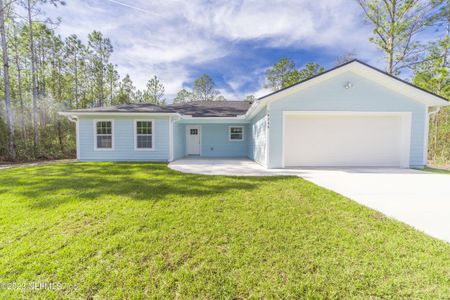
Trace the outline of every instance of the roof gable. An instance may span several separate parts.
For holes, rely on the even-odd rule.
[[[344,73],[350,71],[367,79],[378,83],[387,88],[404,95],[409,98],[429,106],[445,106],[450,105],[450,103],[447,99],[420,88],[398,78],[357,60],[353,60],[349,62],[326,71],[313,77],[290,86],[283,89],[264,96],[258,99],[258,102],[263,103],[269,103],[280,99],[292,94],[308,88],[329,79]]]

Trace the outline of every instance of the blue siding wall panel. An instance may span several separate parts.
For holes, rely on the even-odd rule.
[[[186,150],[185,146],[186,144],[186,129],[185,124],[182,124],[178,122],[175,122],[173,126],[174,149],[173,150],[174,160],[179,159],[185,156]]]
[[[248,150],[248,143],[249,137],[247,124],[203,124],[201,127],[201,156],[206,157],[247,157]],[[229,126],[244,126],[244,141],[229,141]]]
[[[266,154],[267,132],[267,112],[265,107],[252,119],[249,125],[250,136],[248,150],[248,157],[253,160],[263,165],[266,165]]]
[[[101,117],[81,117],[79,120],[79,159],[82,161],[167,161],[169,158],[169,117],[153,117],[149,118],[145,117]],[[154,120],[154,150],[135,150],[134,123],[134,119],[145,120]],[[114,150],[95,150],[94,120],[113,120],[113,128]]]
[[[357,111],[380,112],[412,112],[411,129],[410,160],[410,166],[424,166],[424,150],[427,109],[425,105],[393,91],[372,81],[366,79],[352,72],[346,72],[317,85],[290,95],[282,99],[270,103],[268,111],[270,120],[269,168],[278,168],[282,166],[282,147],[283,143],[282,138],[283,111]],[[346,81],[353,82],[353,88],[347,90],[343,86]]]

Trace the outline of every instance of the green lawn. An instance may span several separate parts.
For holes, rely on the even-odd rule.
[[[0,170],[0,297],[27,298],[157,298],[358,298],[362,299],[413,298],[447,298],[450,294],[450,245],[425,235],[336,194],[295,177],[270,177],[262,178],[214,177],[184,174],[169,170],[165,164],[141,163],[72,163]],[[5,288],[6,283],[13,284],[44,283],[53,284],[54,289]]]
[[[427,167],[421,170],[423,170],[424,171],[436,173],[445,174],[450,174],[450,170],[435,168]]]

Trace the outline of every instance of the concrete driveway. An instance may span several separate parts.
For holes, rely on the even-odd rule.
[[[210,175],[255,176],[265,176],[284,175],[299,176],[320,186],[336,192],[349,198],[363,205],[367,206],[405,223],[436,238],[450,242],[450,175],[432,173],[409,169],[387,168],[315,168],[266,169],[251,160],[243,158],[228,159],[185,158],[168,164],[170,168],[183,172]]]
[[[341,168],[339,169],[299,169],[301,177],[318,185],[336,192],[364,205],[379,211],[386,215],[401,221],[436,238],[450,242],[450,175],[432,173],[408,169],[393,169],[353,168],[347,169]]]

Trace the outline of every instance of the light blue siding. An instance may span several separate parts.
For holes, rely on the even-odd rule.
[[[203,124],[201,127],[201,156],[206,157],[247,157],[248,141],[249,140],[247,124]],[[244,127],[244,141],[229,141],[229,126],[240,126]]]
[[[79,120],[79,132],[78,136],[79,150],[79,160],[84,161],[167,161],[169,158],[169,117],[153,117],[149,118],[145,117],[128,117],[106,116],[101,118],[97,117],[81,117]],[[135,119],[144,120],[154,120],[154,150],[135,150],[135,140],[134,125]],[[113,136],[114,150],[95,150],[95,141],[94,120],[113,120]]]
[[[219,120],[213,120],[192,122],[191,120],[183,120],[174,123],[174,159],[178,159],[184,157],[186,154],[186,126],[191,125],[199,125],[201,128],[201,157],[247,157],[248,147],[248,142],[250,138],[248,130],[248,124],[244,123],[237,123],[232,121],[232,123],[225,123],[221,120],[222,123],[218,123]],[[244,126],[244,141],[229,141],[229,126]]]
[[[174,160],[179,159],[185,156],[186,152],[186,147],[185,149],[186,141],[186,129],[185,124],[182,124],[178,122],[175,122],[173,126],[173,143],[174,141],[173,156]]]
[[[253,160],[263,165],[266,165],[266,154],[267,132],[267,111],[265,107],[252,119],[249,125],[250,136],[248,150],[248,157]]]
[[[374,82],[366,79],[352,72],[346,72],[323,82],[317,85],[296,93],[274,102],[270,103],[268,111],[269,115],[269,168],[277,168],[282,167],[282,150],[283,111],[357,111],[380,112],[412,112],[411,129],[410,158],[410,165],[413,167],[421,167],[425,165],[424,156],[425,131],[426,127],[427,109],[425,105],[410,99],[396,92]],[[343,86],[346,81],[353,82],[353,88],[347,90]]]

